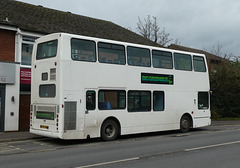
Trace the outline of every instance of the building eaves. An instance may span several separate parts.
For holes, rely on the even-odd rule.
[[[178,50],[191,52],[205,54],[207,58],[207,59],[212,60],[221,61],[225,60],[225,59],[215,55],[207,52],[203,50],[196,49],[187,47],[174,44],[170,44],[172,45],[168,46],[168,48]]]

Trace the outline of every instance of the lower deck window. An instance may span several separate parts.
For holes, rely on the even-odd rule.
[[[122,90],[100,90],[98,94],[98,106],[99,110],[103,110],[120,109],[125,109],[126,107],[126,92]]]
[[[164,92],[162,91],[154,91],[153,94],[153,110],[156,111],[164,111]]]
[[[44,97],[47,98],[54,98],[56,95],[56,85],[54,84],[46,84],[44,85],[40,85],[39,88],[39,97],[44,98]]]
[[[131,112],[138,112],[147,111],[151,111],[151,92],[149,91],[129,91],[128,94],[128,111]]]
[[[198,95],[198,109],[202,110],[209,109],[209,93],[207,92],[199,92]]]
[[[86,109],[89,110],[95,110],[95,106],[96,102],[95,101],[96,99],[96,95],[95,91],[87,91],[86,94]]]

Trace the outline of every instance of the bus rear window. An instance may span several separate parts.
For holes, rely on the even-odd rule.
[[[39,88],[39,97],[44,98],[54,98],[56,95],[56,85],[54,84],[47,84],[45,85],[40,85]]]
[[[58,41],[56,40],[52,41],[51,41],[43,43],[38,44],[37,49],[37,54],[36,58],[37,60],[39,59],[43,59],[53,57],[55,57],[57,53],[57,47]]]

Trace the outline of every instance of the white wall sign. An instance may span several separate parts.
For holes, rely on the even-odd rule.
[[[15,82],[16,64],[12,63],[2,62],[0,62],[0,83],[10,84],[14,84]]]

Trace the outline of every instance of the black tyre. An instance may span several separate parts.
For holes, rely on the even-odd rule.
[[[106,141],[110,141],[114,140],[118,137],[119,133],[119,127],[117,123],[113,120],[107,120],[102,124],[101,131],[101,138]]]
[[[180,131],[183,133],[185,133],[189,131],[191,127],[191,121],[189,117],[185,115],[185,116],[182,117],[180,123]]]

